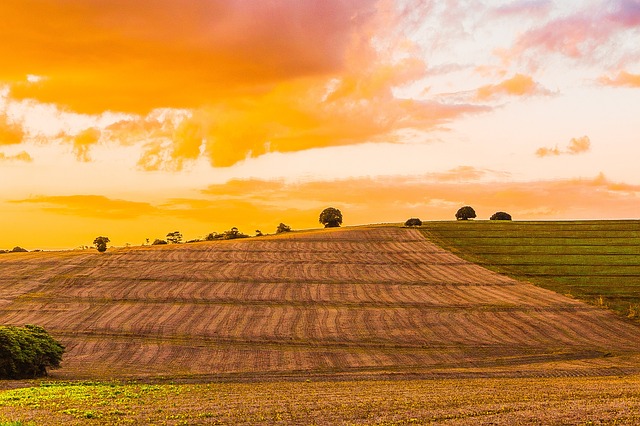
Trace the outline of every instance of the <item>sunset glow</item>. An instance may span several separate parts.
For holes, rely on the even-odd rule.
[[[458,207],[472,204],[481,220],[498,211],[508,211],[515,220],[637,218],[640,204],[640,119],[640,0],[526,0],[473,2],[386,0],[260,1],[238,0],[3,0],[0,4],[0,156],[0,216],[6,228],[0,237],[0,250],[20,246],[30,249],[72,248],[90,244],[97,235],[108,235],[113,245],[140,244],[179,229],[188,240],[235,226],[245,233],[273,233],[281,221],[296,229],[319,227],[318,214],[331,205],[342,210],[345,225],[404,221],[410,217],[452,220]]]

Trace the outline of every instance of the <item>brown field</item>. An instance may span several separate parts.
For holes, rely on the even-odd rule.
[[[541,377],[640,374],[640,326],[606,311],[544,289],[505,277],[463,260],[429,242],[419,231],[394,227],[368,227],[290,234],[246,240],[118,249],[100,255],[94,251],[43,253],[13,253],[0,256],[0,324],[40,324],[67,347],[62,369],[52,372],[55,379],[143,378],[147,380],[264,380],[318,378],[380,378]]]
[[[115,424],[191,425],[197,424],[238,425],[408,425],[424,424],[479,425],[640,425],[640,376],[619,377],[505,378],[445,379],[427,380],[361,380],[344,382],[328,381],[300,381],[237,383],[157,384],[81,383],[45,383],[41,386],[0,392],[0,426]]]

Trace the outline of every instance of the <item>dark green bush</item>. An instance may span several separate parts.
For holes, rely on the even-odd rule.
[[[410,218],[405,222],[405,226],[409,227],[414,226],[422,226],[422,221],[418,218]]]
[[[276,230],[276,234],[287,232],[291,232],[291,227],[283,223],[280,223],[277,228]]]
[[[47,368],[59,368],[65,347],[55,340],[41,327],[33,325],[26,325],[25,327],[5,326],[0,326],[0,378],[14,379],[39,377],[47,375]]]
[[[500,211],[493,214],[490,218],[490,220],[505,220],[509,221],[513,219],[512,218],[511,215],[505,212]]]

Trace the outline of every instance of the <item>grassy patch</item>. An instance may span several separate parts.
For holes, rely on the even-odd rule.
[[[637,424],[640,420],[640,377],[509,379],[475,379],[329,382],[224,383],[163,385],[97,383],[62,383],[0,392],[0,420],[1,424],[142,424],[373,424],[377,425],[442,423],[454,420],[456,424],[520,424],[541,423],[572,424],[606,423]]]
[[[427,222],[421,230],[436,243],[468,260],[478,263],[488,268],[563,294],[568,294],[596,305],[607,307],[624,316],[639,319],[638,312],[640,305],[640,221],[623,221],[500,222],[484,221],[462,222]]]

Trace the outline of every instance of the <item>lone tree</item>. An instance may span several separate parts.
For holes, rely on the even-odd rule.
[[[457,220],[466,220],[476,218],[476,213],[474,209],[472,207],[468,206],[464,206],[457,211],[456,215],[455,215]]]
[[[280,223],[277,228],[276,230],[276,234],[287,232],[291,232],[291,227],[283,223]]]
[[[171,232],[166,235],[167,239],[167,243],[168,242],[172,244],[178,244],[182,242],[182,238],[183,238],[182,234],[178,231],[173,231],[175,232]]]
[[[47,375],[47,368],[59,368],[65,347],[55,340],[41,327],[33,325],[27,325],[24,327],[0,326],[0,378],[18,379],[23,378],[30,378]]]
[[[422,226],[422,221],[418,218],[411,218],[407,220],[404,225],[408,227],[417,226]]]
[[[94,239],[93,243],[96,247],[99,252],[105,252],[107,249],[107,245],[110,241],[109,237],[99,236]]]
[[[511,215],[505,212],[500,211],[495,213],[490,217],[490,220],[496,220],[511,221],[512,219]]]
[[[321,213],[319,217],[319,222],[324,225],[325,228],[338,227],[342,224],[342,213],[338,209],[331,207],[324,209]]]

